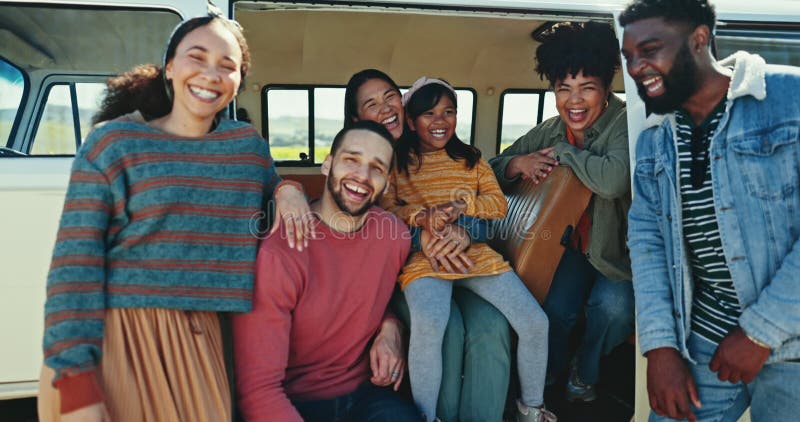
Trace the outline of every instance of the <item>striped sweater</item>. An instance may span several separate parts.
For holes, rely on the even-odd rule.
[[[454,160],[450,158],[445,149],[422,154],[422,165],[418,168],[415,160],[410,160],[408,175],[395,167],[391,175],[389,188],[382,198],[381,206],[399,217],[412,227],[415,223],[416,215],[423,210],[462,198],[467,204],[465,215],[487,219],[498,219],[504,217],[507,211],[507,202],[499,186],[492,169],[484,160],[480,159],[472,169],[467,168],[464,160]],[[458,279],[468,277],[499,274],[512,269],[500,254],[491,249],[486,243],[475,242],[467,250],[467,255],[475,264],[468,274],[434,271],[429,261],[422,251],[412,253],[398,279],[398,283],[404,288],[419,277],[436,277],[442,279]]]
[[[268,143],[248,124],[223,119],[212,132],[200,138],[181,138],[145,125],[137,113],[105,123],[91,132],[75,157],[48,278],[43,347],[45,363],[56,371],[55,385],[63,394],[92,394],[89,384],[102,350],[104,312],[106,308],[161,308],[212,311],[250,311],[257,238],[251,229],[265,199],[269,199],[280,180],[269,154]]]

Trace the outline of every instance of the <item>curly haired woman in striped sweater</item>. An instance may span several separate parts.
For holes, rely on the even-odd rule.
[[[235,96],[250,65],[247,45],[238,24],[215,14],[180,22],[169,40],[162,67],[146,64],[110,81],[107,96],[95,121],[107,121],[92,130],[75,157],[47,285],[44,344],[45,365],[40,386],[39,415],[42,420],[119,421],[169,420],[222,421],[231,419],[231,406],[217,313],[250,311],[257,238],[252,224],[267,199],[275,198],[277,214],[282,218],[290,244],[302,250],[305,224],[292,216],[307,215],[308,207],[301,188],[279,180],[266,143],[251,125],[219,117]]]

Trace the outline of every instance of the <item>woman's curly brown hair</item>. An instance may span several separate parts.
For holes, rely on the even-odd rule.
[[[109,78],[106,83],[106,94],[98,111],[93,118],[94,123],[110,120],[119,116],[140,110],[145,118],[150,119],[163,116],[169,113],[171,109],[171,103],[164,88],[162,68],[153,64],[146,64],[137,66],[121,75]]]

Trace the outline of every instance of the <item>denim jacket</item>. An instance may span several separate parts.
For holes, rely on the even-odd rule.
[[[725,256],[742,309],[739,324],[748,335],[770,346],[773,350],[768,362],[800,358],[800,199],[800,102],[796,99],[800,88],[800,68],[767,65],[760,56],[739,52],[720,62],[723,67],[732,67],[731,82],[727,95],[726,110],[711,141],[709,154],[715,212]],[[674,347],[690,360],[685,343],[690,331],[693,285],[684,239],[678,175],[674,114],[647,120],[650,127],[641,134],[637,143],[633,201],[630,209],[628,233],[637,311],[638,332],[642,353],[661,347]]]

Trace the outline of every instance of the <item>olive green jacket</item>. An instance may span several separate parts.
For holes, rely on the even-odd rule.
[[[629,256],[626,243],[627,215],[631,203],[630,182],[630,163],[625,103],[612,94],[607,109],[593,125],[584,132],[585,149],[581,150],[569,144],[566,137],[566,127],[559,116],[548,119],[532,129],[500,154],[489,161],[503,190],[509,188],[519,177],[508,179],[505,175],[506,167],[515,156],[534,152],[554,145],[556,160],[572,169],[580,180],[594,193],[587,208],[592,220],[589,242],[586,255],[590,263],[601,273],[612,280],[632,280]]]

